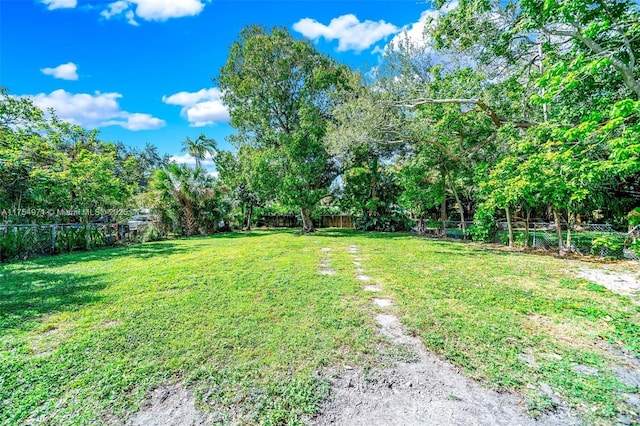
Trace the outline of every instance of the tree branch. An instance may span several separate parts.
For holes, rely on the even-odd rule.
[[[575,31],[551,29],[544,27],[540,29],[546,34],[571,37],[580,41],[595,54],[605,56],[610,58],[612,66],[620,73],[626,86],[635,93],[638,99],[640,99],[640,81],[636,80],[634,74],[634,70],[613,55],[613,52],[605,49],[599,43],[583,34],[577,29]]]
[[[395,106],[413,109],[419,106],[427,104],[450,104],[454,103],[461,104],[474,104],[487,113],[497,128],[500,128],[504,123],[513,122],[515,127],[520,128],[531,128],[539,123],[531,122],[524,120],[509,120],[501,117],[491,108],[487,104],[481,100],[476,98],[448,98],[442,99],[425,98],[421,99],[418,99],[409,104],[399,104]]]

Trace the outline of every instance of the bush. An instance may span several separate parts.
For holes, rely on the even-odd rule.
[[[635,256],[640,258],[640,240],[636,240],[628,244],[628,248]]]
[[[407,231],[411,229],[412,222],[404,215],[398,213],[394,214],[372,216],[366,215],[361,216],[355,219],[355,225],[356,229],[366,231],[396,232],[401,231]]]
[[[472,226],[467,229],[468,234],[470,235],[473,241],[484,242],[493,242],[495,238],[497,230],[497,224],[493,215],[493,211],[480,208],[474,216],[474,222]]]
[[[622,258],[623,256],[624,240],[618,236],[610,236],[606,236],[598,237],[593,240],[591,250],[592,254],[597,255],[604,257]]]
[[[164,236],[160,229],[154,225],[150,225],[146,227],[142,236],[142,241],[145,242],[150,242],[159,241],[165,238],[164,237]]]

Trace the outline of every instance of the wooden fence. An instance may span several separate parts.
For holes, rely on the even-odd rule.
[[[301,227],[302,225],[299,215],[262,215],[258,221],[258,227],[263,226],[273,228],[292,228]],[[354,228],[354,223],[351,216],[346,214],[340,215],[321,215],[319,220],[314,220],[314,226],[322,228]]]
[[[349,215],[343,214],[341,215],[322,215],[317,225],[318,227],[327,228],[354,228],[355,226],[351,216]]]

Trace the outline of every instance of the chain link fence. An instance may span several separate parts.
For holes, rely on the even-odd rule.
[[[616,231],[610,224],[581,224],[571,229],[571,251],[583,255],[590,255],[608,258],[639,260],[640,246],[640,225],[627,232]],[[554,223],[538,222],[530,223],[528,236],[522,223],[516,222],[513,229],[514,237],[514,245],[522,247],[527,246],[536,249],[548,251],[558,251],[558,234]],[[459,221],[445,221],[443,225],[434,221],[428,226],[424,226],[416,221],[415,231],[423,235],[427,235],[457,239],[471,239],[468,230],[473,226],[473,222],[467,221],[463,223]],[[508,227],[506,222],[498,222],[493,243],[508,245]],[[564,246],[567,236],[567,229],[563,228],[561,233]],[[524,243],[528,237],[528,245]]]
[[[118,242],[126,242],[138,240],[140,234],[130,232],[127,224],[101,224],[90,223],[86,224],[40,224],[18,225],[0,225],[0,262],[16,259],[25,259],[34,255],[46,255],[90,249],[114,245]]]
[[[623,259],[638,260],[638,254],[633,250],[633,245],[637,238],[633,230],[629,232],[616,231],[610,224],[583,224],[571,231],[570,250],[582,255],[592,255],[601,257]],[[530,245],[535,248],[545,250],[558,250],[558,236],[555,226],[547,224],[534,224],[531,230]],[[562,229],[563,244],[566,245],[567,231]]]

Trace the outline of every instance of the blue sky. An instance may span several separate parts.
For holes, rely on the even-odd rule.
[[[366,69],[379,62],[382,48],[405,30],[414,38],[420,37],[429,5],[415,0],[370,0],[364,1],[298,0],[280,1],[260,0],[138,0],[91,1],[79,0],[0,0],[0,85],[8,87],[11,95],[30,96],[42,107],[53,107],[61,118],[91,128],[99,128],[103,140],[121,141],[128,145],[142,147],[147,142],[156,145],[162,153],[180,156],[180,144],[187,136],[194,138],[202,133],[217,140],[222,150],[230,148],[224,138],[234,131],[227,123],[228,115],[212,80],[226,60],[228,48],[237,37],[242,27],[249,24],[286,27],[296,37],[307,37],[313,40],[319,50],[354,68]]]

